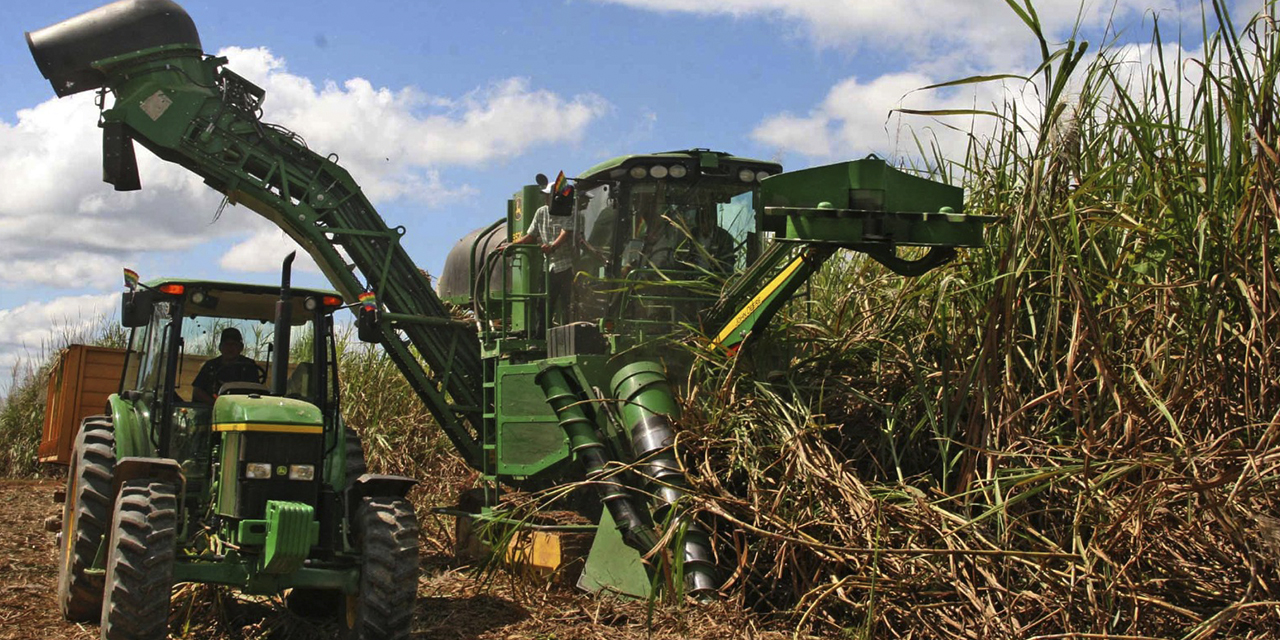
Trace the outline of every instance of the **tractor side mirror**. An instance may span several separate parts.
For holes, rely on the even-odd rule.
[[[379,343],[382,339],[382,334],[379,327],[378,309],[374,306],[370,305],[361,305],[358,310],[356,323],[357,337],[361,342],[370,343]]]
[[[545,189],[550,181],[548,177],[544,174],[538,173],[535,178],[536,183],[540,189]]]
[[[152,318],[153,295],[150,290],[137,290],[139,291],[126,292],[122,294],[121,322],[124,328],[133,328],[145,326]]]

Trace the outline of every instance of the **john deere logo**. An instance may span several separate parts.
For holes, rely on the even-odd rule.
[[[281,465],[276,467],[275,474],[278,476],[285,476],[288,471],[287,466]]]

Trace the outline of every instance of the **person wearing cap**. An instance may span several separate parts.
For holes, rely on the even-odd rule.
[[[546,196],[546,203],[535,212],[527,232],[511,244],[539,244],[547,260],[549,272],[547,297],[553,326],[567,323],[569,296],[573,281],[573,236],[576,231],[572,211],[573,187],[563,178],[562,174],[554,183],[549,183],[541,190]],[[561,206],[568,211],[568,215],[552,215],[552,208]]]
[[[213,403],[220,388],[228,382],[260,382],[260,371],[256,363],[251,359],[242,355],[244,347],[242,336],[237,328],[226,328],[221,333],[219,343],[220,355],[205,362],[192,384],[194,401],[209,404]]]

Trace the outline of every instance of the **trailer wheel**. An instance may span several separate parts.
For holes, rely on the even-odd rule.
[[[389,639],[409,638],[412,626],[419,573],[418,544],[418,525],[414,511],[408,500],[382,497],[364,498],[357,511],[356,518],[357,547],[361,554],[361,574],[358,594],[347,598],[345,622],[348,637],[354,640]]]
[[[117,497],[112,525],[113,534],[107,562],[105,582],[105,600],[101,620],[101,639],[106,640],[162,640],[167,638],[176,539],[177,513],[176,491],[173,484],[147,479],[126,481]]]
[[[68,470],[66,494],[62,520],[57,597],[62,614],[70,621],[89,622],[97,620],[101,614],[103,597],[101,576],[85,574],[93,565],[111,516],[112,478],[115,463],[113,426],[107,416],[90,416],[83,420],[73,448],[71,465]]]

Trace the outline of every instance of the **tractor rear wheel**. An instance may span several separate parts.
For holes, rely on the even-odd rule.
[[[162,640],[167,638],[176,539],[177,517],[176,490],[174,484],[148,479],[138,479],[124,483],[116,500],[112,528],[113,534],[107,562],[105,582],[105,601],[101,618],[101,639],[106,640]]]
[[[348,637],[354,640],[389,639],[408,638],[412,629],[419,572],[418,543],[418,525],[412,505],[405,499],[375,497],[363,499],[356,513],[357,547],[361,554],[361,574],[358,594],[347,598],[345,623]]]
[[[107,416],[90,416],[83,420],[73,448],[71,464],[68,472],[61,533],[57,598],[62,613],[69,621],[88,622],[97,620],[101,615],[103,595],[101,575],[87,575],[86,571],[92,567],[111,516],[112,492],[112,477],[115,465],[114,434],[111,421]]]

